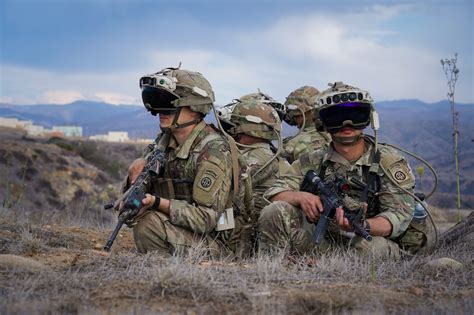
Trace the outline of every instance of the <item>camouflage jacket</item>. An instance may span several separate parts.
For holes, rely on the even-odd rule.
[[[414,192],[415,179],[405,158],[392,148],[381,144],[377,146],[381,154],[380,167],[376,168],[379,188],[376,195],[369,194],[369,210],[367,218],[379,216],[386,218],[392,224],[392,232],[390,238],[395,239],[407,229],[412,219],[414,210],[414,199],[392,183],[388,176],[399,185],[410,192]],[[335,172],[346,178],[350,186],[347,194],[351,200],[357,201],[363,190],[351,183],[350,179],[354,177],[366,183],[368,172],[373,163],[374,152],[372,143],[366,139],[366,151],[356,162],[350,163],[335,151],[332,145],[309,154],[302,155],[285,174],[281,175],[274,187],[267,190],[264,196],[268,199],[283,191],[298,191],[305,175],[308,170],[313,170],[318,174],[323,164],[326,168],[324,178],[329,181]]]
[[[247,148],[241,151],[241,155],[249,168],[250,174],[252,178],[252,185],[254,205],[256,211],[258,212],[269,203],[263,199],[264,192],[273,186],[277,179],[279,170],[278,159],[275,159],[261,171],[257,173],[258,170],[271,159],[276,155],[272,151],[270,144],[262,142],[250,145],[251,148]],[[253,217],[251,222],[256,222],[259,216]]]
[[[303,153],[309,153],[322,147],[328,144],[331,140],[330,135],[325,132],[318,132],[313,124],[307,124],[304,129],[300,131],[298,135],[284,139],[283,143],[283,147],[284,151],[282,155],[285,158],[291,163],[298,159]]]
[[[198,233],[207,233],[215,229],[219,217],[231,202],[232,164],[229,145],[222,135],[204,122],[200,122],[193,130],[184,143],[180,147],[173,137],[163,137],[163,134],[159,134],[151,151],[159,148],[165,151],[166,155],[164,167],[159,176],[152,184],[151,191],[160,196],[171,200],[170,209],[170,223],[177,225]]]

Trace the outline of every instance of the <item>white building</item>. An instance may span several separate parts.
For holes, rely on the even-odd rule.
[[[82,127],[78,126],[53,126],[52,130],[54,131],[58,131],[63,133],[65,137],[82,137],[83,135],[83,131]]]
[[[92,140],[104,141],[109,142],[124,142],[129,141],[128,132],[118,131],[109,131],[107,135],[106,135],[101,134],[88,137]]]
[[[35,125],[31,125],[26,128],[26,130],[28,135],[35,136],[41,136],[45,134],[48,130],[47,130],[42,126]]]
[[[34,125],[33,124],[31,120],[26,121],[24,120],[19,120],[15,118],[10,118],[0,117],[0,126],[8,127],[13,128],[20,128],[26,130],[27,130],[28,126]]]
[[[108,134],[108,141],[111,142],[124,142],[129,140],[128,133],[129,132],[113,131],[109,131]]]

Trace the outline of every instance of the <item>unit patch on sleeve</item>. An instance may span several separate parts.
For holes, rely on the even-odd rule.
[[[214,202],[215,195],[221,186],[225,176],[225,174],[220,167],[210,162],[206,161],[202,163],[202,164],[196,175],[193,187],[193,199],[197,202],[204,205],[209,206]]]
[[[399,184],[402,185],[409,184],[407,183],[413,182],[413,176],[411,175],[411,171],[409,167],[406,162],[403,160],[391,165],[388,169],[388,171],[393,179]]]

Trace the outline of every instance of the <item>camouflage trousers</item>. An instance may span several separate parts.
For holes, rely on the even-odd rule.
[[[165,214],[155,211],[149,211],[139,218],[133,228],[134,240],[139,253],[145,253],[154,251],[166,256],[184,254],[188,254],[192,251],[199,251],[199,254],[208,256],[212,258],[229,257],[245,258],[251,256],[254,249],[252,234],[252,225],[247,223],[242,217],[235,218],[236,227],[234,229],[220,232],[214,232],[207,234],[199,234],[171,223],[169,217]]]
[[[217,258],[226,253],[226,248],[220,242],[215,240],[211,235],[194,233],[187,229],[175,225],[170,222],[170,217],[163,213],[155,211],[149,211],[139,218],[133,228],[134,240],[139,253],[146,253],[152,251],[157,252],[166,256],[172,255],[189,254],[190,250],[201,250],[213,258]]]
[[[359,236],[349,237],[340,233],[338,228],[334,224],[330,225],[326,234],[325,239],[321,244],[317,245],[313,241],[312,237],[315,225],[308,222],[305,217],[302,210],[287,203],[288,202],[278,201],[269,205],[263,209],[259,218],[258,227],[258,242],[259,252],[265,252],[270,253],[276,250],[287,249],[292,253],[301,254],[321,254],[337,248],[346,248],[364,256],[399,259],[401,255],[400,247],[394,242],[386,238],[382,237],[373,236],[372,241],[367,241]]]

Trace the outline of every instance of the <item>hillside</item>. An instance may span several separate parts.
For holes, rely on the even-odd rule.
[[[397,100],[399,101],[378,102],[376,106],[381,118],[380,141],[396,144],[410,151],[414,151],[434,166],[439,176],[438,192],[432,199],[436,204],[445,207],[454,207],[456,203],[455,191],[456,193],[452,137],[452,121],[449,104],[445,101],[432,104],[428,104],[415,100]],[[80,101],[64,106],[52,105],[16,106],[4,104],[0,104],[0,116],[30,119],[35,123],[50,127],[57,124],[75,124],[83,126],[85,135],[95,134],[121,130],[128,131],[131,137],[154,138],[158,128],[158,119],[152,116],[141,106],[117,106],[101,103]],[[474,104],[458,104],[460,133],[459,142],[459,155],[461,179],[462,208],[474,208],[474,159],[470,158],[474,155],[474,124],[470,123],[474,120]],[[418,179],[417,189],[427,192],[433,184],[433,178],[425,166],[425,175]],[[283,130],[284,137],[295,133],[295,129],[285,124]],[[414,170],[422,164],[412,159],[411,164]],[[213,121],[214,117],[210,116],[209,121]]]
[[[115,213],[102,210],[103,204],[111,201],[117,196],[119,184],[129,162],[141,153],[143,147],[130,144],[115,144],[75,140],[29,138],[19,131],[0,128],[0,159],[2,182],[0,193],[0,314],[86,313],[126,314],[135,313],[226,313],[235,314],[368,313],[471,313],[474,308],[472,226],[465,233],[453,232],[446,245],[431,254],[395,261],[361,259],[344,252],[331,253],[314,260],[289,257],[283,253],[278,258],[262,257],[241,261],[231,259],[209,260],[199,245],[187,256],[166,258],[155,254],[140,255],[136,253],[130,228],[122,228],[110,254],[101,251],[116,221]],[[457,218],[457,211],[435,210],[434,217],[438,225],[444,230],[452,225]],[[443,267],[436,259],[444,257],[456,259],[457,263]],[[470,211],[462,211],[463,216],[469,215]]]
[[[0,198],[3,208],[11,212],[15,216],[21,216],[25,215],[37,219],[46,216],[50,222],[60,221],[78,224],[91,218],[101,222],[111,220],[112,214],[102,210],[104,204],[111,202],[118,196],[120,184],[131,161],[141,155],[144,145],[118,144],[78,140],[65,140],[58,138],[45,139],[28,137],[21,131],[8,128],[0,128],[0,172],[2,180],[0,190]]]

